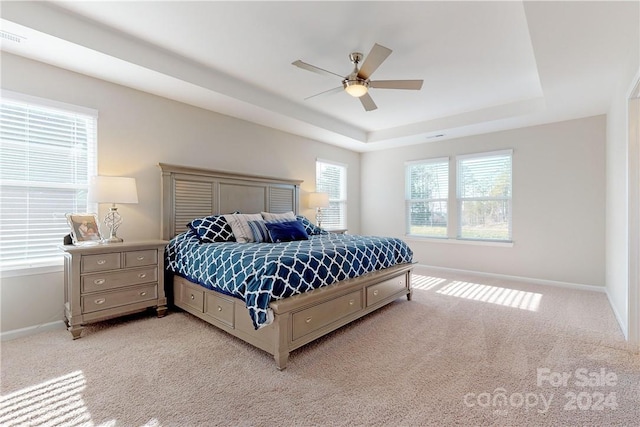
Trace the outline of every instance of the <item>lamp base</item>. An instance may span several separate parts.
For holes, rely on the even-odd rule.
[[[119,237],[115,236],[111,236],[111,237],[102,240],[103,245],[104,244],[121,243],[123,242],[123,239]]]

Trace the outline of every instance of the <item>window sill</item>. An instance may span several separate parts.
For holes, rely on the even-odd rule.
[[[473,245],[478,246],[508,247],[513,247],[515,242],[511,241],[500,241],[478,240],[465,239],[445,238],[428,237],[416,235],[409,235],[405,235],[406,240],[411,241],[432,243],[451,244]]]
[[[17,277],[52,273],[56,273],[63,272],[63,262],[46,264],[34,265],[22,265],[0,270],[0,278],[4,279],[5,278]]]

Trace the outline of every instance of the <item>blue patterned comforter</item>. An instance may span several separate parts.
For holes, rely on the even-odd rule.
[[[244,300],[256,329],[269,324],[272,318],[269,307],[270,301],[277,300],[395,265],[412,262],[412,251],[402,240],[395,238],[335,234],[311,236],[309,240],[280,243],[239,243],[233,242],[211,243],[201,243],[195,233],[189,230],[171,239],[166,251],[166,269],[203,286]]]

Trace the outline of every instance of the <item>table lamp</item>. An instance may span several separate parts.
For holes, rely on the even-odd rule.
[[[92,178],[89,193],[89,200],[100,203],[111,203],[112,205],[104,220],[104,224],[109,230],[109,236],[103,243],[119,243],[124,240],[116,235],[117,230],[122,223],[122,218],[117,209],[116,204],[121,203],[138,204],[137,190],[135,178],[107,176],[96,176]]]
[[[321,227],[321,223],[322,217],[321,209],[324,208],[329,207],[329,197],[328,193],[320,192],[313,192],[309,193],[309,197],[308,202],[310,208],[316,208],[316,220],[318,227]]]

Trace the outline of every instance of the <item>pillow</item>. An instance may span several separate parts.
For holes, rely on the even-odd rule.
[[[260,212],[265,221],[272,222],[278,221],[279,222],[287,221],[288,222],[297,220],[295,214],[291,211],[284,213],[276,213]]]
[[[303,216],[297,215],[296,219],[301,222],[305,230],[309,236],[314,235],[325,235],[329,234],[329,232],[313,224],[310,220]]]
[[[252,232],[254,241],[258,243],[270,243],[271,241],[267,227],[264,220],[249,220],[248,224]]]
[[[236,241],[241,243],[254,242],[253,234],[249,226],[248,221],[255,221],[262,220],[262,216],[259,214],[232,214],[228,215],[224,215],[232,230],[235,237]]]
[[[201,242],[207,243],[235,241],[233,231],[223,215],[214,215],[203,218],[198,218],[191,221],[187,226],[196,232]]]
[[[272,223],[268,222],[265,223],[270,235],[271,241],[276,243],[300,240],[308,240],[309,237],[300,221],[294,220],[295,221],[283,222],[276,222]]]

